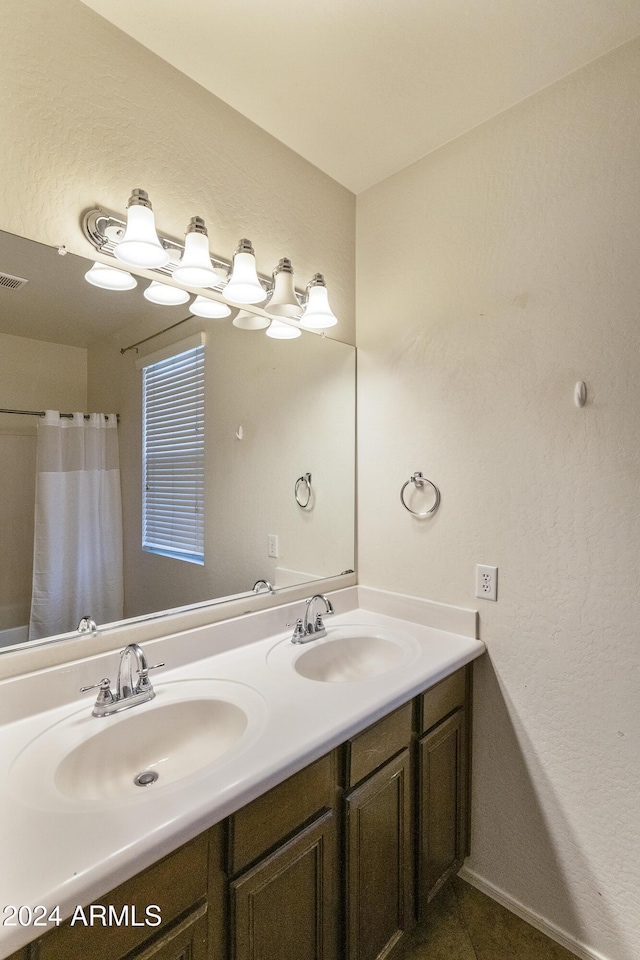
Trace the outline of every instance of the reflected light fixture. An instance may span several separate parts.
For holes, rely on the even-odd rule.
[[[124,236],[114,249],[114,255],[122,262],[128,265],[142,268],[158,268],[167,264],[169,260],[169,254],[159,241],[156,231],[153,211],[147,192],[141,189],[134,189],[127,205],[127,222]]]
[[[230,278],[222,293],[225,298],[233,303],[246,304],[256,304],[262,302],[267,295],[259,280],[257,273],[254,251],[250,239],[241,239],[234,254],[232,270]]]
[[[317,272],[307,286],[307,298],[303,313],[300,321],[302,326],[311,329],[324,329],[334,326],[338,322],[329,305],[327,291],[323,275]]]
[[[153,280],[148,287],[144,290],[143,294],[146,299],[153,303],[161,305],[178,305],[186,303],[190,298],[189,292],[173,286]]]
[[[273,289],[271,297],[264,310],[271,315],[299,319],[301,312],[301,307],[295,292],[293,277],[293,270],[291,260],[287,258],[282,258],[275,269],[273,275]]]
[[[191,313],[200,317],[212,319],[223,319],[231,315],[231,311],[230,307],[218,301],[202,296],[197,296],[190,307]]]
[[[173,271],[173,278],[180,283],[188,286],[201,287],[214,287],[222,282],[222,278],[213,269],[209,250],[208,233],[203,219],[196,216],[191,218],[184,242],[184,252],[180,261]]]
[[[125,271],[96,261],[93,266],[85,274],[85,279],[94,286],[109,290],[129,290],[137,287],[137,280],[129,273]]]
[[[302,332],[300,328],[273,318],[265,334],[273,339],[285,340],[299,338]]]
[[[244,330],[260,330],[269,327],[270,321],[267,317],[252,314],[245,311],[240,311],[232,322],[234,326]]]

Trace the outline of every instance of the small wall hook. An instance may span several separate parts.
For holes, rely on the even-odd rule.
[[[236,437],[239,441],[243,439],[243,427],[239,426],[235,433]]]
[[[585,406],[587,399],[587,388],[584,381],[578,381],[575,386],[574,391],[574,399],[576,406],[580,408]]]

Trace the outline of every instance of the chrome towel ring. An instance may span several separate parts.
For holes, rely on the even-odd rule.
[[[416,471],[412,475],[403,485],[400,492],[400,499],[402,504],[409,513],[418,518],[425,518],[434,514],[437,510],[440,504],[441,497],[439,489],[433,482],[424,477],[420,471]],[[409,507],[404,498],[404,493],[406,488],[410,483],[414,483],[417,488],[421,488],[426,484],[432,487],[435,495],[435,499],[431,508],[424,512],[419,512],[415,511]]]
[[[296,501],[300,507],[305,508],[309,506],[312,494],[311,477],[311,473],[307,473],[297,479],[295,484],[294,491]],[[300,486],[302,485],[306,486],[306,497],[304,488],[301,492]]]

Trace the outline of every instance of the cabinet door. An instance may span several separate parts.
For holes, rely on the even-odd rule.
[[[461,709],[419,740],[419,769],[418,778],[419,792],[418,811],[419,825],[418,829],[419,845],[418,857],[419,903],[421,916],[427,903],[448,878],[460,868],[464,859],[466,846],[467,758],[466,710]]]
[[[337,866],[335,816],[329,810],[244,874],[231,883],[232,926],[235,943],[233,960],[337,960]]]
[[[207,944],[207,930],[206,905],[203,906],[162,935],[149,946],[140,950],[134,954],[135,960],[207,960],[208,953]]]
[[[413,842],[411,821],[410,768],[409,752],[407,748],[347,796],[346,824],[347,836],[347,900],[346,909],[348,954],[349,960],[372,960],[384,957],[413,922]]]

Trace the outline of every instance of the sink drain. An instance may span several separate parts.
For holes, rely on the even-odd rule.
[[[140,773],[134,778],[134,782],[136,785],[141,787],[150,785],[156,782],[159,778],[159,774],[155,771],[145,771]]]

